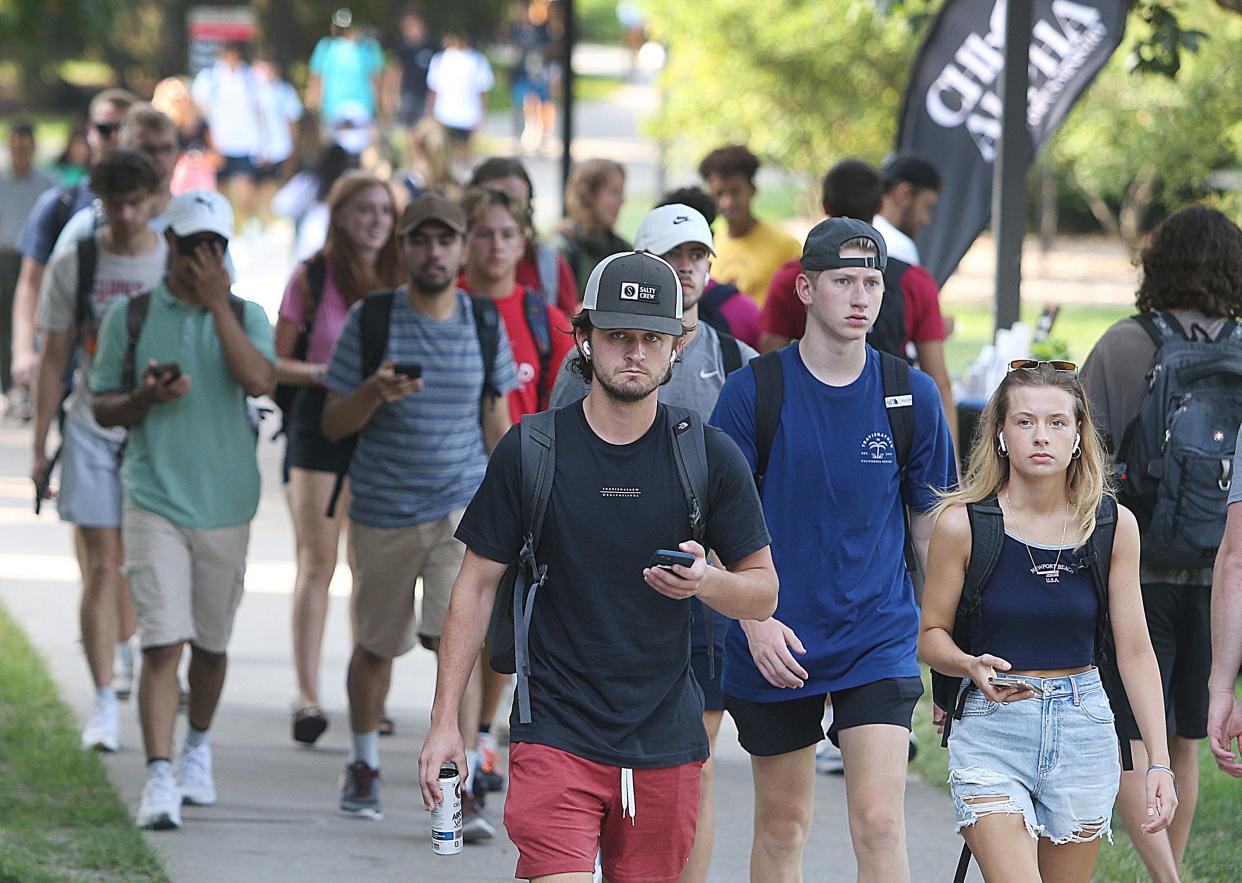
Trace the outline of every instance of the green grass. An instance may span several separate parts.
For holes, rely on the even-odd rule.
[[[1098,305],[1068,304],[1062,306],[1052,332],[1052,337],[1064,341],[1069,351],[1068,357],[1081,364],[1092,347],[1107,328],[1117,321],[1135,313],[1133,305]],[[966,367],[975,359],[983,345],[992,343],[994,335],[994,321],[990,305],[981,304],[975,305],[942,304],[942,312],[954,318],[954,331],[945,343],[946,359],[952,376],[960,376]],[[1022,319],[1033,326],[1043,305],[1035,302],[1026,302],[1022,309]]]
[[[1198,748],[1201,780],[1200,797],[1182,871],[1183,883],[1231,883],[1242,877],[1242,840],[1239,836],[1239,818],[1242,814],[1242,783],[1218,771],[1205,739]],[[949,801],[947,782],[947,750],[940,748],[940,738],[931,724],[930,678],[924,666],[925,694],[916,709],[915,727],[920,749],[910,768],[945,792],[945,801]],[[1100,851],[1093,876],[1096,883],[1136,883],[1149,879],[1144,866],[1126,833],[1119,815],[1115,813],[1113,823],[1115,846],[1104,845]],[[1242,681],[1238,689],[1242,695]]]
[[[68,708],[61,701],[43,663],[7,612],[0,606],[0,846],[0,883],[51,883],[55,881],[163,881],[167,879],[160,859],[144,842],[109,782],[99,756],[79,750],[77,727]]]

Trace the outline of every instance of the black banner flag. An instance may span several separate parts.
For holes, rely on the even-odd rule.
[[[953,273],[964,254],[990,220],[994,162],[1001,129],[1000,80],[1003,68],[1006,0],[948,0],[931,26],[916,59],[900,122],[898,150],[916,152],[935,163],[944,180],[934,218],[917,240],[922,263],[941,285]],[[1129,4],[1123,0],[1034,0],[1032,37],[1029,51],[1028,126],[1031,138],[1028,156],[1042,148],[1074,103],[1121,43]]]

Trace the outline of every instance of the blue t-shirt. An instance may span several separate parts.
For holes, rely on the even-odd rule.
[[[340,37],[324,37],[315,46],[309,62],[310,72],[321,77],[322,83],[321,115],[328,124],[337,121],[341,105],[347,102],[358,102],[374,118],[377,111],[373,80],[384,70],[383,56],[379,46],[374,40],[364,38],[353,40]]]
[[[439,520],[468,504],[482,481],[488,459],[480,423],[480,402],[484,387],[483,363],[468,294],[456,290],[457,310],[449,320],[434,320],[413,309],[403,286],[394,295],[385,358],[396,363],[419,363],[422,368],[423,389],[396,402],[381,404],[361,432],[349,466],[351,498],[349,518],[371,527],[402,527]],[[361,301],[352,306],[331,357],[323,385],[342,396],[350,396],[363,381],[360,324]],[[490,384],[502,397],[517,386],[516,371],[503,323],[499,323],[499,342]]]
[[[928,374],[911,370],[915,431],[905,484],[901,486],[890,425],[885,409],[879,355],[869,346],[863,373],[846,387],[831,387],[817,380],[804,365],[796,342],[780,351],[784,377],[784,401],[763,490],[764,513],[772,539],[772,554],[781,584],[776,618],[796,632],[808,652],[795,658],[810,675],[801,695],[847,689],[887,678],[919,676],[916,654],[918,614],[903,555],[905,531],[902,502],[923,513],[936,503],[935,489],[949,488],[957,481],[951,439],[936,386]],[[733,438],[754,470],[756,383],[751,366],[734,371],[722,391],[711,421]],[[786,701],[798,695],[769,684],[754,663],[745,634],[736,622],[729,622],[722,689],[729,695],[756,702]]]
[[[39,196],[27,219],[20,245],[20,250],[23,256],[45,266],[49,261],[58,237],[71,216],[81,210],[90,206],[95,199],[87,179],[69,189],[72,195],[72,210],[66,213],[60,203],[61,188],[49,189]],[[64,218],[63,223],[57,224],[58,218]]]

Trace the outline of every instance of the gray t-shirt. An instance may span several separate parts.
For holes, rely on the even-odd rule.
[[[168,258],[166,240],[157,234],[153,247],[139,255],[119,255],[105,249],[101,242],[102,231],[95,236],[98,249],[95,278],[90,298],[94,321],[81,337],[72,395],[66,405],[66,416],[102,437],[117,441],[124,440],[126,432],[122,427],[102,428],[94,419],[87,382],[92,364],[98,330],[108,309],[115,300],[122,299],[153,289],[164,276]],[[53,254],[44,276],[37,305],[36,320],[38,326],[49,331],[72,331],[77,323],[78,252],[75,247]]]
[[[1242,467],[1242,427],[1240,427],[1236,445],[1231,487],[1228,499],[1230,506],[1234,503],[1242,502],[1242,480],[1238,479],[1239,471]]]
[[[1098,426],[1109,435],[1114,452],[1121,442],[1127,427],[1137,416],[1148,387],[1146,376],[1154,360],[1157,347],[1139,323],[1131,317],[1115,323],[1102,335],[1085,360],[1079,376],[1091,404],[1093,417]],[[1210,585],[1211,569],[1170,570],[1142,564],[1140,577],[1143,583],[1167,583],[1181,585]],[[1196,324],[1214,339],[1226,322],[1223,318],[1206,316],[1198,311],[1178,309],[1170,311],[1187,332]]]
[[[45,191],[55,186],[55,181],[43,171],[33,169],[25,176],[18,176],[11,169],[0,171],[0,251],[18,252],[26,221],[38,198]]]
[[[695,336],[687,346],[673,370],[672,380],[658,390],[659,402],[696,410],[706,424],[709,419],[726,377],[719,336],[716,330],[705,322],[700,321]],[[549,409],[555,409],[582,399],[588,392],[588,384],[568,369],[568,365],[577,354],[577,349],[571,349],[559,371],[551,396]],[[739,341],[742,365],[746,364],[759,354],[748,345]]]

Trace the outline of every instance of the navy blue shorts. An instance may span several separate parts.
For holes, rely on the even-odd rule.
[[[254,178],[256,174],[256,167],[252,156],[224,156],[224,166],[217,172],[217,180],[222,182],[238,175],[243,175]]]

